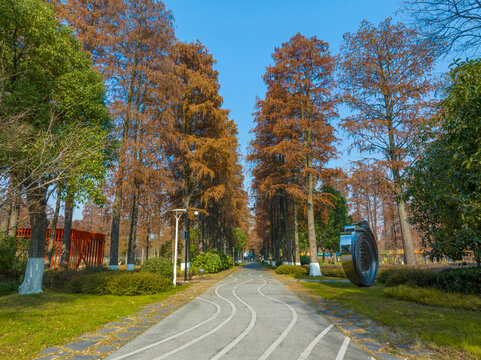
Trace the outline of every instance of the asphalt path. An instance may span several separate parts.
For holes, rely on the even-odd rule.
[[[226,278],[187,304],[156,324],[110,355],[106,359],[112,360],[131,359],[147,359],[151,360],[172,359],[182,360],[223,359],[243,360],[252,359],[298,360],[305,359],[360,360],[371,360],[371,356],[303,301],[270,275],[260,266],[254,263],[246,266]]]

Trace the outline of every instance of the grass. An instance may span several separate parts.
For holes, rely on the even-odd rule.
[[[398,299],[411,301],[422,304],[457,309],[461,309],[477,311],[481,311],[481,296],[456,293],[448,293],[434,288],[412,287],[404,285],[400,285],[398,286],[385,288],[383,292],[385,296]]]
[[[142,305],[160,301],[173,294],[186,288],[187,284],[161,294],[137,296],[125,296],[72,294],[60,293],[48,290],[41,294],[21,296],[17,294],[0,297],[0,351],[2,359],[31,359],[40,351],[49,346],[65,344],[86,332],[93,331],[108,322],[117,320],[122,317],[137,312]]]
[[[392,334],[384,334],[387,340],[397,343],[408,343],[420,340],[440,348],[441,352],[446,352],[446,358],[470,358],[477,359],[481,358],[481,313],[474,311],[419,304],[414,302],[387,297],[384,292],[384,286],[377,284],[369,288],[360,288],[348,283],[335,282],[333,283],[303,283],[303,286],[310,289],[329,300],[343,305],[347,308],[351,308],[357,313],[365,315],[380,324],[388,327],[392,330]],[[457,355],[453,355],[453,350],[462,351]],[[443,297],[446,293],[435,294]]]

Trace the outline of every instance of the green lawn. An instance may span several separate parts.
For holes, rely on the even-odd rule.
[[[328,300],[334,301],[354,310],[358,313],[363,314],[380,324],[387,326],[394,331],[390,334],[385,334],[388,340],[400,343],[419,340],[440,348],[441,352],[446,352],[446,358],[462,358],[463,354],[454,355],[452,350],[458,350],[467,353],[472,358],[477,359],[481,358],[481,312],[424,305],[408,301],[400,300],[388,297],[383,294],[384,285],[376,284],[370,288],[359,288],[348,283],[303,283],[304,287],[311,289]]]
[[[84,333],[93,331],[106,323],[134,313],[139,310],[140,306],[159,301],[178,291],[185,289],[188,286],[179,286],[175,289],[162,294],[138,296],[105,296],[59,293],[48,290],[41,294],[24,296],[18,294],[0,297],[0,352],[2,359],[31,359],[40,351],[49,346],[64,344]]]

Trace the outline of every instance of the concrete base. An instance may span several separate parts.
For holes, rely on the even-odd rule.
[[[300,262],[296,262],[295,265],[300,266],[301,266],[301,263]]]
[[[109,270],[118,270],[118,265],[109,265]]]
[[[184,271],[185,267],[185,262],[181,263],[181,270]],[[191,264],[189,261],[187,264],[187,269],[189,270],[191,268]]]
[[[42,287],[42,283],[44,268],[44,258],[29,258],[27,261],[25,276],[23,283],[19,286],[19,294],[26,295],[31,294],[35,294],[43,292]]]
[[[309,275],[312,276],[322,276],[322,274],[320,268],[319,263],[310,263],[310,270]]]
[[[134,271],[135,269],[135,265],[133,264],[127,264],[127,271]]]

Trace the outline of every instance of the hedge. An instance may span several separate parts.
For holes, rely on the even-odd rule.
[[[66,290],[75,293],[84,293],[102,295],[146,295],[159,293],[169,290],[172,286],[172,279],[146,272],[133,272],[109,271],[89,274],[77,277],[67,282]]]
[[[306,269],[301,266],[297,265],[280,265],[280,266],[276,268],[275,272],[278,274],[285,274],[302,275],[306,275],[307,273]]]
[[[173,278],[173,264],[171,260],[166,258],[151,258],[144,263],[141,268],[141,272],[146,272],[163,276],[167,278]]]
[[[392,287],[390,286],[406,285],[414,287],[432,287],[449,292],[455,292],[467,294],[481,294],[481,267],[476,268],[472,267],[468,268],[452,269],[440,271],[421,269],[400,268],[384,270],[378,278],[379,282],[383,283],[387,286]]]

